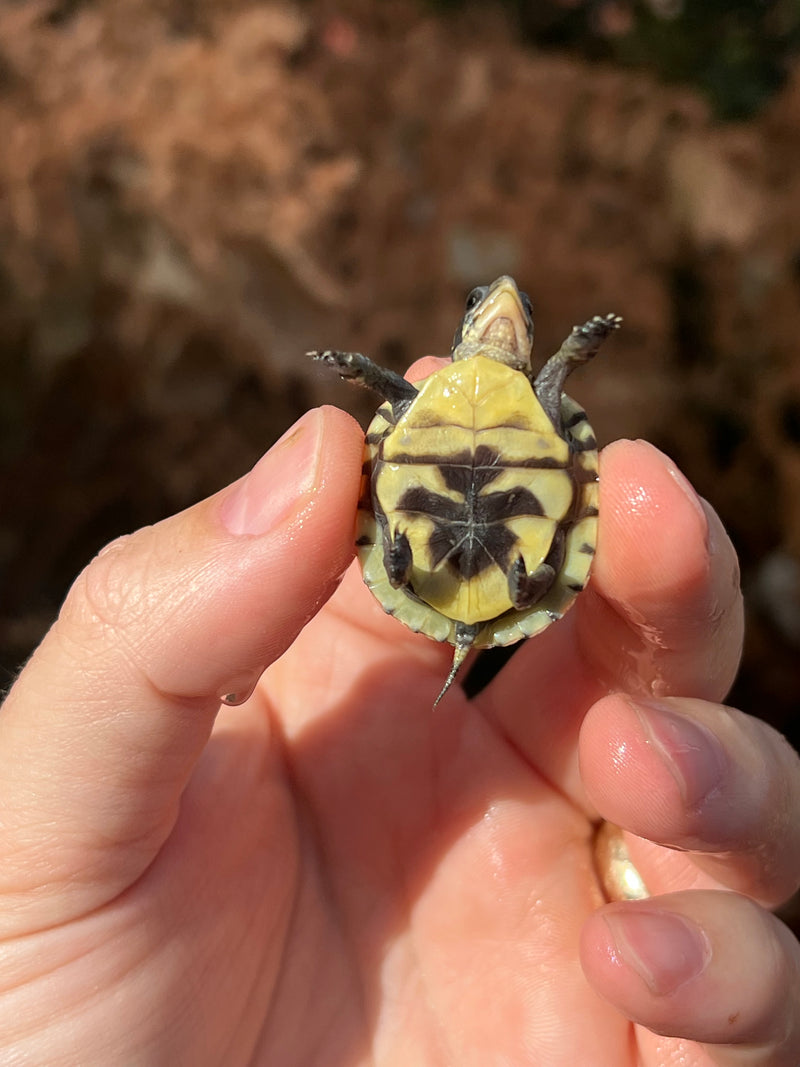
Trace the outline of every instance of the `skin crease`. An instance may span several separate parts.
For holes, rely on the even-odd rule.
[[[800,1053],[797,945],[756,901],[772,904],[797,888],[798,761],[771,730],[720,706],[740,655],[742,616],[734,555],[724,535],[666,458],[644,443],[617,442],[601,456],[601,522],[594,578],[567,618],[524,646],[478,698],[468,702],[457,685],[431,714],[451,653],[383,614],[352,567],[336,587],[349,559],[363,439],[342,412],[326,409],[310,414],[246,479],[189,511],[110,547],[79,579],[57,623],[6,698],[0,725],[0,1063],[34,1065],[375,1065],[682,1067],[796,1067]],[[621,935],[620,914],[652,905],[702,935],[704,970],[674,992],[658,996],[623,957],[636,937]],[[651,836],[636,855],[646,882],[668,896],[651,903],[604,906],[591,862],[591,838],[598,811]],[[672,744],[675,715],[697,721],[723,744],[726,778],[687,808],[687,783],[702,772],[694,748]],[[218,709],[219,695],[245,688],[268,661],[271,665],[246,704]],[[639,703],[656,692],[673,718]],[[698,856],[664,847],[690,841]],[[269,524],[268,501],[281,503]]]

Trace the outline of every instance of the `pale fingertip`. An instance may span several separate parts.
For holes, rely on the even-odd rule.
[[[293,513],[304,496],[314,491],[319,482],[320,474],[321,448],[325,427],[321,409],[312,409],[295,422],[242,479],[225,495],[220,507],[220,517],[227,530],[236,536],[258,536],[268,533]]]
[[[425,356],[413,363],[406,372],[405,376],[408,381],[412,382],[422,381],[451,362],[450,358],[431,356]]]

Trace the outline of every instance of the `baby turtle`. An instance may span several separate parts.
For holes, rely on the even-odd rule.
[[[570,371],[591,359],[621,320],[617,315],[597,316],[576,327],[535,377],[530,365],[533,330],[531,302],[510,277],[502,276],[489,286],[473,288],[452,346],[452,362],[414,385],[358,353],[327,351],[308,353],[337,370],[341,377],[360,381],[384,398],[367,432],[356,541],[365,582],[385,610],[413,630],[455,646],[452,667],[435,706],[449,688],[470,649],[508,645],[536,634],[563,615],[587,581],[596,543],[598,490],[596,441],[583,409],[562,391]]]

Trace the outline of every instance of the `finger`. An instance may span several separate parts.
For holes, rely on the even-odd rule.
[[[430,356],[426,356],[414,362],[408,369],[405,376],[411,383],[419,382],[425,379],[451,362],[449,358]]]
[[[604,450],[601,471],[601,535],[591,583],[578,612],[579,635],[584,656],[608,688],[661,695],[691,693],[709,700],[721,700],[731,686],[738,667],[743,637],[743,609],[736,554],[718,517],[698,496],[670,459],[645,442],[619,441]]]
[[[630,846],[648,889],[656,893],[665,887],[665,879],[692,879],[695,864],[721,885],[733,888],[773,907],[785,900],[800,886],[800,759],[787,742],[767,724],[729,708],[704,701],[677,698],[645,702],[614,695],[601,700],[588,712],[580,736],[580,766],[588,796],[604,817],[640,837],[674,849],[693,850],[692,857],[674,853],[656,856],[646,848]]]
[[[514,743],[543,774],[578,802],[585,800],[577,765],[577,738],[584,713],[610,688],[636,693],[694,692],[718,700],[732,681],[740,654],[743,622],[736,556],[715,515],[706,509],[668,458],[644,442],[618,441],[601,453],[598,545],[591,580],[570,613],[520,649],[478,700]]]
[[[360,478],[362,439],[358,426],[344,413],[328,407],[306,414],[241,481],[185,512],[110,545],[88,567],[74,585],[58,619],[10,692],[0,716],[0,857],[0,893],[18,890],[30,907],[44,906],[51,889],[59,880],[80,886],[75,868],[92,865],[92,883],[125,885],[147,864],[173,824],[182,789],[210,731],[221,697],[229,693],[247,694],[268,662],[279,656],[336,585],[353,553],[352,525]]]
[[[581,936],[581,958],[586,976],[597,991],[631,1020],[656,1034],[703,1043],[717,1067],[795,1067],[800,1060],[800,948],[788,930],[776,918],[747,899],[729,892],[701,891],[671,894],[651,900],[607,905],[586,922]],[[667,1044],[642,1031],[640,1035],[640,1062],[647,1067],[674,1061]],[[681,1045],[682,1063],[707,1063]]]

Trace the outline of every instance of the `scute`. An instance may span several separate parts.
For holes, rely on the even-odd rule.
[[[429,456],[434,463],[442,456],[442,447],[449,456],[462,451],[477,451],[481,444],[496,447],[501,440],[503,461],[518,463],[534,454],[537,461],[551,459],[553,463],[563,465],[569,457],[568,444],[557,435],[523,374],[484,356],[476,356],[468,361],[453,363],[442,368],[418,385],[420,393],[407,412],[400,419],[385,446],[384,459],[389,463],[404,457],[413,441],[414,454],[419,457]]]

